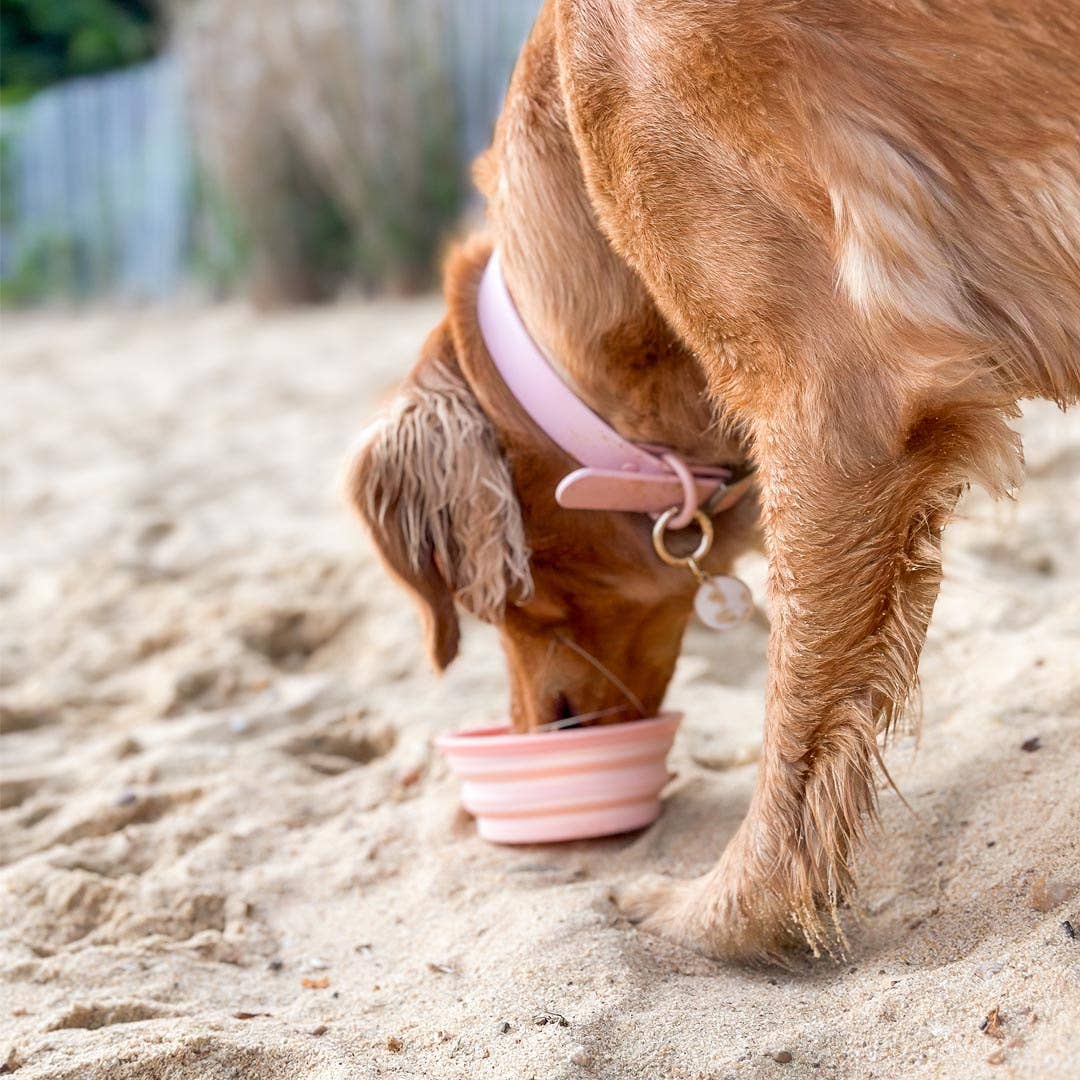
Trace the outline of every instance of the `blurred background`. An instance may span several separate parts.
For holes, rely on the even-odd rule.
[[[212,296],[246,293],[261,307],[324,300],[348,291],[405,293],[433,285],[433,256],[471,198],[467,163],[485,147],[514,61],[540,0],[87,0],[3,0],[0,4],[0,296],[7,307],[60,299],[161,300],[188,290]]]

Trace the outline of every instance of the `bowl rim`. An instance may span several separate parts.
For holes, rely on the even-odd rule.
[[[434,741],[435,746],[445,753],[462,754],[523,753],[564,752],[580,748],[639,741],[660,735],[673,735],[684,717],[682,711],[664,710],[654,717],[575,729],[513,734],[507,725],[492,725],[465,729],[437,736]]]

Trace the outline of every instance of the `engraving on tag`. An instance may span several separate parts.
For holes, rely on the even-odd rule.
[[[754,610],[751,590],[739,579],[728,576],[712,576],[702,583],[695,597],[694,604],[695,612],[703,624],[713,629],[722,631],[732,629],[746,620]]]

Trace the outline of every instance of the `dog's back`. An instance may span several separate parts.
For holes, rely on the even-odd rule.
[[[882,353],[908,355],[938,367],[937,376],[962,380],[991,365],[998,386],[1013,397],[1044,396],[1062,402],[1080,397],[1080,5],[1075,0],[682,0],[629,6],[572,0],[561,5],[567,28],[560,46],[586,171],[605,225],[626,257],[697,268],[714,309],[721,299],[729,325],[715,328],[722,338],[797,318],[783,296],[763,294],[763,282],[819,279],[823,299],[837,280],[867,329],[886,336]],[[652,190],[665,196],[654,202],[646,236],[630,200]],[[948,377],[939,365],[958,362]]]

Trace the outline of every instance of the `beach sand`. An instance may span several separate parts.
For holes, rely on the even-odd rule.
[[[365,419],[407,369],[440,306],[426,299],[256,317],[243,306],[5,317],[0,381],[5,525],[0,540],[3,867],[0,871],[0,1063],[21,1078],[463,1078],[1078,1077],[1080,1070],[1080,419],[1039,403],[1025,410],[1028,481],[1017,503],[995,504],[975,491],[947,536],[946,581],[923,660],[923,737],[899,739],[886,759],[911,812],[891,789],[881,791],[882,824],[860,859],[861,911],[845,915],[851,957],[840,963],[797,956],[790,971],[726,967],[634,930],[610,903],[611,887],[650,871],[696,875],[712,865],[747,807],[761,737],[765,617],[727,636],[692,631],[668,703],[685,711],[663,818],[643,834],[539,848],[499,848],[480,842],[430,741],[440,730],[499,718],[506,692],[501,655],[491,628],[469,622],[462,656],[441,681],[427,671],[412,607],[380,570],[367,540],[336,499],[337,468]],[[764,565],[755,556],[742,568],[761,599]]]

